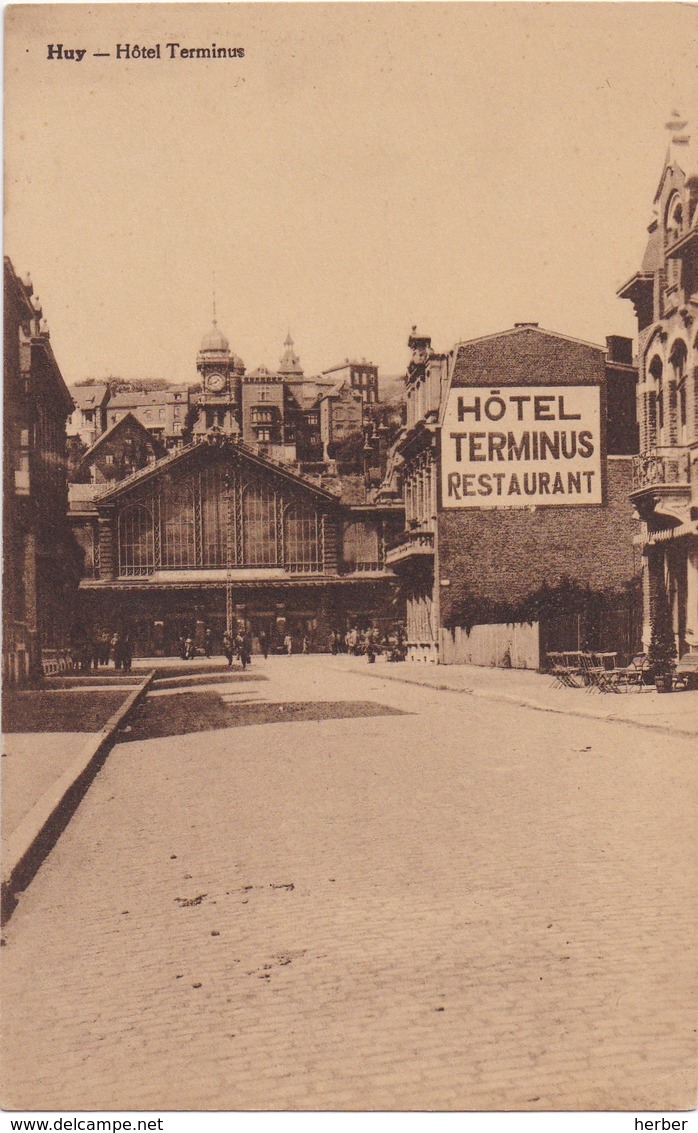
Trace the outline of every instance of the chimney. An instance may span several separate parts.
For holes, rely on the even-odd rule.
[[[616,362],[620,364],[633,365],[633,343],[632,339],[622,336],[614,335],[606,336],[607,357],[609,362]]]

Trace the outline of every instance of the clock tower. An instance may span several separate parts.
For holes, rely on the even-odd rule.
[[[202,389],[198,399],[199,415],[193,433],[207,432],[214,426],[227,433],[240,433],[240,387],[245,368],[243,361],[230,350],[229,342],[219,329],[214,317],[212,329],[204,336],[197,357],[197,370],[200,376]]]

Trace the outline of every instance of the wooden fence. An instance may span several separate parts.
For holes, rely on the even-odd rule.
[[[464,627],[456,627],[451,631],[442,629],[441,654],[440,660],[444,664],[469,664],[492,667],[539,669],[541,660],[539,623],[488,624],[473,626],[469,633]]]

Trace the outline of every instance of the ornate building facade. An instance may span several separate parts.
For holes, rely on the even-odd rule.
[[[42,650],[68,645],[74,614],[80,568],[80,554],[67,522],[66,443],[66,421],[74,406],[54,356],[45,319],[30,279],[20,280],[8,258],[4,260],[4,355],[3,432],[4,452],[3,479],[3,675],[12,684],[42,676]]]
[[[638,322],[639,342],[638,414],[640,426],[640,455],[635,459],[631,499],[642,521],[644,618],[643,639],[647,646],[660,602],[670,607],[678,653],[698,651],[698,145],[687,129],[688,123],[676,116],[667,124],[671,138],[655,197],[647,245],[640,270],[619,290],[619,295],[633,302]]]
[[[385,550],[403,524],[403,509],[398,503],[348,505],[334,493],[240,443],[235,432],[214,427],[207,437],[140,470],[105,491],[89,495],[78,490],[73,499],[71,517],[86,553],[86,574],[81,584],[81,620],[88,631],[118,627],[130,633],[139,654],[175,654],[181,634],[202,635],[206,626],[219,641],[226,627],[243,627],[258,635],[264,629],[273,644],[280,645],[287,633],[309,640],[311,648],[326,649],[330,632],[351,626],[391,626],[400,616],[395,576],[385,562]]]

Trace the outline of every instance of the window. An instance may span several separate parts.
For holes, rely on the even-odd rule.
[[[271,434],[271,429],[268,427],[261,427],[256,429],[257,441],[262,443],[267,442],[271,442],[272,437]]]
[[[165,408],[160,408],[159,413],[159,418],[160,420],[164,420],[166,415],[166,411]]]
[[[119,517],[119,574],[124,575],[146,575],[155,565],[153,519],[150,509],[143,505],[134,505],[124,510]]]
[[[244,490],[242,511],[244,562],[246,566],[275,566],[278,562],[276,539],[275,510],[275,499],[273,490],[264,483],[250,485]]]
[[[648,400],[647,441],[649,447],[656,445],[658,441],[658,431],[663,427],[664,405],[662,384],[663,372],[663,363],[659,356],[655,354],[650,363],[648,369],[649,374],[656,384],[656,389],[650,391]]]
[[[234,523],[234,509],[228,510],[226,496],[227,489],[224,470],[215,465],[202,470],[201,487],[202,491],[203,567],[225,567],[229,553],[232,566],[237,561],[234,531],[230,531],[231,546],[228,548],[228,522]]]
[[[112,453],[106,454],[105,461],[106,465],[113,466],[115,461]]]
[[[666,221],[666,240],[667,244],[673,243],[680,236],[682,225],[683,214],[681,200],[678,194],[675,193],[671,198],[667,206]]]
[[[284,566],[292,572],[316,572],[322,569],[319,548],[318,518],[317,513],[301,504],[293,504],[287,508],[284,520]]]
[[[195,534],[193,493],[189,484],[173,482],[165,486],[161,500],[162,538],[162,567],[172,569],[192,567],[196,566]]]
[[[181,408],[179,407],[175,407],[173,413],[174,411],[174,419],[177,420],[181,417]]]
[[[270,424],[273,420],[273,413],[271,408],[262,409],[258,408],[252,408],[251,419],[254,424],[258,423],[265,424]]]
[[[687,401],[686,378],[687,348],[685,342],[681,339],[677,339],[674,343],[670,355],[670,360],[673,371],[673,382],[671,383],[674,405],[670,442],[685,443],[685,430],[687,423]]]
[[[259,390],[259,402],[268,402],[270,398],[270,394],[268,390]]]

